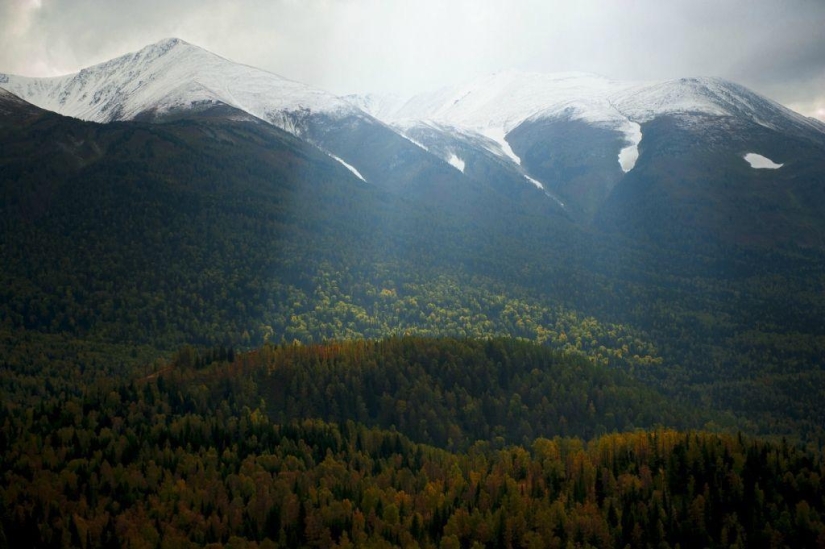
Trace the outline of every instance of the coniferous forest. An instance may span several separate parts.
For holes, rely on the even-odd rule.
[[[4,403],[2,416],[4,542],[7,546],[262,547],[289,546],[593,547],[634,546],[815,547],[825,543],[822,509],[825,463],[819,450],[792,442],[690,429],[673,430],[649,423],[666,404],[644,390],[631,402],[632,381],[585,362],[532,344],[495,339],[489,341],[405,338],[369,343],[267,346],[248,354],[220,348],[199,354],[187,348],[157,372],[123,383],[103,375],[94,385],[79,384],[73,374],[47,388],[38,387],[39,371],[16,377],[21,404]],[[518,397],[524,375],[557,404],[546,410]],[[442,406],[416,424],[417,415],[408,408],[435,401]],[[284,405],[276,415],[304,416],[275,421],[263,394]],[[551,387],[572,381],[570,393],[558,399]],[[584,440],[558,431],[603,432]],[[389,397],[395,386],[404,394],[408,385],[412,401]],[[522,444],[509,444],[505,436],[524,432]],[[607,417],[616,422],[612,433],[604,433]],[[364,395],[379,394],[378,402],[363,402]],[[645,428],[627,431],[633,420]],[[358,420],[326,421],[350,415]],[[538,414],[543,421],[527,424]],[[460,368],[473,363],[472,373]]]
[[[476,189],[430,201],[425,197],[342,183],[341,167],[319,161],[320,153],[269,127],[206,117],[163,122],[98,125],[41,114],[22,124],[0,124],[2,201],[0,263],[0,548],[9,547],[811,547],[825,547],[825,465],[824,458],[825,254],[815,248],[768,248],[722,243],[700,233],[666,232],[654,243],[531,213]],[[40,147],[66,137],[96,146],[65,153],[65,147]]]

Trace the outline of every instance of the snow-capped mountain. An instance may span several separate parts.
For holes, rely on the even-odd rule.
[[[37,78],[0,74],[0,86],[41,108],[84,120],[102,123],[136,119],[154,121],[220,107],[229,108],[232,116],[243,119],[252,117],[273,125],[315,145],[346,168],[358,179],[396,190],[414,191],[417,175],[435,169],[430,179],[460,179],[449,165],[418,147],[350,102],[324,91],[245,65],[236,63],[179,39],[171,38],[148,46],[140,50],[82,70],[75,74],[52,78]]]
[[[68,76],[37,78],[0,74],[0,86],[39,107],[88,121],[161,120],[219,108],[220,115],[271,124],[313,145],[342,166],[355,179],[432,202],[468,202],[468,193],[490,193],[535,212],[561,214],[582,222],[621,226],[638,214],[638,205],[644,203],[647,219],[669,210],[660,200],[684,205],[687,185],[673,186],[666,197],[664,182],[680,177],[716,185],[734,178],[747,194],[752,181],[783,180],[788,185],[807,185],[803,201],[817,206],[810,181],[825,173],[825,124],[802,116],[735,83],[715,78],[686,78],[661,82],[622,82],[587,73],[542,74],[508,71],[480,77],[464,84],[410,97],[371,95],[339,97],[274,74],[228,60],[178,39],[169,39]],[[772,191],[763,193],[761,200],[787,200]],[[686,223],[721,215],[685,216]],[[698,207],[717,208],[716,198]],[[661,223],[680,217],[672,212]]]
[[[484,133],[488,130],[509,132],[527,119],[565,117],[593,123],[611,125],[621,121],[642,124],[662,115],[694,114],[742,117],[774,129],[795,127],[822,131],[825,127],[821,122],[805,117],[742,86],[719,78],[684,78],[660,82],[619,82],[589,73],[559,73],[547,74],[506,71],[478,78],[464,84],[414,96],[405,100],[396,97],[366,96],[349,96],[345,98],[380,119],[394,123],[427,120]]]
[[[662,82],[620,82],[585,73],[542,74],[507,71],[478,78],[464,84],[412,97],[405,101],[373,96],[349,99],[427,149],[456,164],[467,154],[466,144],[472,142],[510,163],[512,168],[554,197],[568,205],[571,212],[585,219],[592,219],[613,189],[633,170],[646,146],[645,127],[657,120],[670,119],[677,127],[693,132],[699,141],[715,136],[717,147],[728,146],[731,159],[740,161],[748,151],[747,136],[760,129],[825,145],[825,125],[796,113],[737,84],[716,78],[686,78]]]
[[[628,146],[638,143],[638,126],[612,106],[609,100],[611,94],[633,88],[636,84],[615,82],[596,75],[581,73],[543,74],[507,71],[478,78],[462,85],[415,96],[404,102],[396,100],[381,100],[371,96],[360,100],[357,104],[378,118],[403,130],[414,128],[418,124],[437,124],[442,127],[452,127],[465,134],[475,134],[491,140],[498,145],[498,153],[520,166],[521,160],[515,153],[505,136],[528,118],[560,116],[585,120],[589,123],[617,130],[624,135]]]
[[[594,126],[615,130],[623,134],[628,147],[637,145],[642,138],[639,126],[660,116],[707,115],[744,119],[775,130],[800,132],[825,131],[825,124],[798,114],[737,84],[716,78],[686,78],[656,83],[618,82],[588,73],[543,74],[508,71],[481,77],[461,85],[415,96],[403,102],[396,97],[384,98],[374,96],[348,97],[352,102],[376,117],[403,130],[415,127],[419,123],[453,127],[462,132],[473,132],[494,139],[508,155],[512,156],[506,136],[524,122],[545,119],[578,120]],[[617,150],[617,158],[625,172],[632,168],[634,162],[619,158]]]
[[[719,78],[683,78],[631,88],[611,95],[609,99],[619,112],[640,125],[662,115],[710,115],[748,120],[759,125],[777,130],[800,132],[825,130],[825,126],[819,121],[799,114],[738,84]]]
[[[482,131],[487,128],[503,129],[507,133],[526,119],[548,109],[562,110],[569,107],[578,107],[581,115],[600,121],[606,114],[610,118],[614,116],[606,99],[612,93],[624,90],[635,85],[614,82],[596,75],[580,73],[542,74],[508,71],[480,77],[461,85],[415,96],[400,105],[390,117],[394,120],[431,120],[455,126]]]
[[[358,112],[351,104],[331,94],[262,70],[233,62],[179,39],[173,38],[150,45],[140,50],[82,70],[78,73],[52,78],[34,78],[0,74],[0,86],[41,108],[89,121],[104,122],[134,119],[141,116],[161,116],[189,109],[202,109],[219,103],[241,110],[293,133],[299,132],[291,113],[299,112],[332,114],[343,116]]]

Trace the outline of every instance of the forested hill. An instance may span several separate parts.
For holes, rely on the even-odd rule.
[[[424,420],[432,432],[456,430],[455,420],[472,416],[473,401],[464,396],[484,389],[489,374],[511,377],[486,392],[495,411],[501,394],[518,387],[521,376],[554,378],[558,390],[552,401],[570,415],[570,428],[603,420],[603,414],[634,410],[621,394],[631,381],[529,344],[498,340],[489,342],[406,339],[367,344],[266,348],[242,355],[225,348],[199,354],[185,348],[171,364],[157,363],[158,372],[127,381],[102,374],[94,384],[67,375],[33,406],[28,405],[38,372],[18,373],[15,383],[4,382],[5,397],[0,405],[0,547],[38,547],[355,547],[503,547],[818,547],[825,541],[823,518],[825,463],[819,450],[783,441],[770,442],[742,436],[660,428],[605,434],[586,441],[578,437],[535,437],[518,446],[504,445],[497,438],[468,443],[456,435],[462,450],[452,452],[412,441],[396,428],[384,429],[350,421],[329,424],[321,411],[342,401],[313,393],[324,381],[295,375],[286,387],[280,383],[291,367],[347,374],[353,358],[383,361],[390,381],[402,371],[423,373],[441,393],[444,414]],[[273,423],[260,397],[278,389],[315,405],[315,418]],[[401,383],[385,390],[397,406],[427,410],[434,398],[420,387],[408,399]],[[461,365],[471,356],[480,359],[480,366],[462,381],[449,364]],[[370,377],[355,370],[341,388],[327,386],[340,394]],[[653,395],[643,393],[635,412],[648,405],[668,407]],[[602,394],[583,409],[565,402]],[[503,421],[520,421],[510,401]],[[511,366],[514,373],[490,367],[490,360]],[[592,389],[584,388],[579,379],[594,381]],[[393,414],[379,402],[379,413]],[[349,398],[356,405],[360,391]]]

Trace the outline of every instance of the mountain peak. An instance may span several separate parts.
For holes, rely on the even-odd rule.
[[[86,68],[75,74],[50,79],[9,76],[3,87],[42,108],[81,119],[99,122],[134,119],[139,116],[162,116],[170,113],[219,105],[224,105],[238,109],[292,132],[298,131],[290,120],[291,112],[324,112],[357,110],[354,106],[330,94],[253,67],[234,62],[178,38],[170,37],[103,63]]]
[[[191,47],[197,47],[185,41],[175,37],[167,38],[147,46],[138,51],[135,55],[145,57],[160,57],[164,55],[175,48],[184,46]]]
[[[164,48],[170,48],[179,45],[191,45],[191,44],[179,38],[175,37],[171,37],[160,40],[151,46],[154,46]]]
[[[806,132],[812,129],[821,133],[822,129],[805,117],[741,85],[719,77],[686,77],[659,82],[633,88],[614,94],[610,98],[611,102],[622,114],[639,123],[643,123],[662,115],[690,116],[703,115],[730,117],[751,122],[767,128],[798,132]]]
[[[143,71],[173,54],[177,57],[185,52],[200,53],[204,55],[214,55],[203,49],[177,38],[173,37],[161,40],[133,52],[127,53],[99,64],[83,68],[75,75],[68,75],[69,77],[74,76],[84,79],[89,79],[93,74],[108,75],[115,74],[125,70],[133,74],[139,71]],[[181,59],[176,59],[177,63]]]

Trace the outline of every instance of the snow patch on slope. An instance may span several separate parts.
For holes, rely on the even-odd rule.
[[[556,195],[553,194],[548,191],[545,191],[545,195],[555,201],[561,208],[566,209],[565,203],[559,199]]]
[[[331,153],[326,153],[331,157],[345,167],[357,177],[362,181],[366,182],[366,180],[356,168],[345,161],[341,158]]]
[[[556,202],[562,209],[566,209],[565,203],[554,194],[547,190],[541,182],[530,176],[525,173],[522,173],[526,180],[533,184],[540,190],[544,191],[544,195]]]
[[[632,170],[638,158],[638,146],[642,138],[641,126],[618,111],[609,99],[605,97],[591,97],[583,99],[568,100],[552,106],[532,116],[527,120],[532,121],[540,119],[558,119],[582,121],[590,125],[622,133],[626,144],[618,153],[618,162],[623,172],[627,173]]]
[[[465,165],[465,161],[460,158],[453,153],[451,153],[447,159],[447,162],[452,166],[462,173],[464,173]]]
[[[743,158],[749,163],[752,168],[757,169],[780,169],[784,164],[777,164],[765,156],[755,153],[747,153]]]

